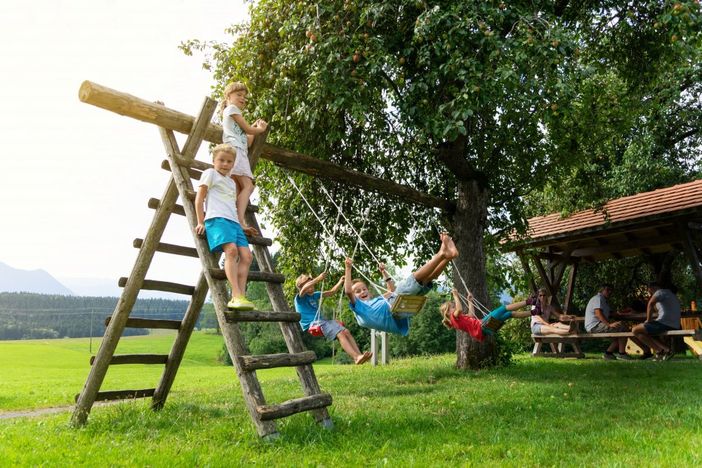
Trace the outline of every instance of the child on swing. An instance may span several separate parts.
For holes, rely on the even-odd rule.
[[[353,262],[351,258],[346,258],[345,265],[344,288],[349,301],[349,307],[353,312],[358,324],[363,327],[405,336],[409,335],[409,318],[412,314],[404,313],[393,315],[391,311],[391,307],[398,295],[426,295],[431,289],[433,280],[439,276],[451,260],[458,257],[459,253],[451,237],[445,232],[440,234],[441,246],[438,252],[425,264],[395,286],[394,281],[388,274],[383,264],[378,265],[384,280],[388,287],[388,292],[380,296],[372,297],[367,286],[362,280],[351,280]]]
[[[512,318],[524,318],[536,315],[540,319],[540,312],[538,308],[533,311],[517,311],[526,306],[537,305],[537,299],[533,296],[524,301],[503,305],[493,310],[481,320],[476,317],[472,294],[469,291],[467,299],[469,309],[468,314],[463,314],[463,306],[456,288],[452,289],[453,301],[447,301],[440,306],[440,312],[443,318],[442,322],[445,327],[464,331],[477,341],[482,342],[486,335],[493,335],[506,320]],[[562,335],[566,335],[572,333],[569,326],[561,324],[547,324],[543,328],[544,332]],[[493,323],[496,328],[491,328]]]
[[[255,228],[247,225],[245,221],[245,211],[254,188],[254,181],[248,157],[248,146],[253,143],[254,136],[263,133],[267,127],[267,123],[261,119],[256,120],[253,125],[249,125],[243,117],[242,112],[247,102],[248,89],[243,82],[235,82],[227,85],[224,91],[224,99],[219,106],[222,114],[223,141],[236,149],[236,160],[231,172],[231,176],[235,181],[239,189],[236,201],[236,208],[239,221],[245,233],[249,235],[254,235],[258,234]]]
[[[323,272],[314,278],[306,274],[301,274],[296,281],[297,294],[294,299],[295,309],[301,316],[300,324],[303,331],[308,331],[311,326],[319,325],[323,334],[328,341],[338,340],[345,352],[353,359],[355,364],[359,365],[368,361],[372,356],[371,352],[361,353],[355,340],[348,329],[335,320],[328,320],[317,315],[322,299],[335,295],[345,280],[341,278],[330,290],[322,291],[314,291],[315,285],[323,281],[327,272]]]
[[[210,252],[225,253],[224,268],[227,278],[231,285],[232,297],[227,306],[230,310],[252,310],[256,306],[244,297],[249,268],[252,262],[252,256],[247,239],[240,225],[236,210],[236,200],[237,186],[229,175],[237,157],[237,151],[228,144],[219,144],[212,151],[214,168],[207,169],[201,175],[195,201],[197,220],[195,231],[198,235],[206,234]]]

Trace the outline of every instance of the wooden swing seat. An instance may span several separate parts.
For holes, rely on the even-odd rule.
[[[497,319],[495,317],[489,316],[488,317],[486,321],[482,323],[482,327],[490,330],[493,332],[497,332],[503,326],[505,322]]]
[[[426,296],[422,295],[398,295],[393,304],[391,310],[392,314],[398,314],[403,313],[416,314],[420,312],[426,300]]]

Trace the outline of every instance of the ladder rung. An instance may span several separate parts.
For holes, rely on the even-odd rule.
[[[332,397],[328,394],[324,393],[290,400],[277,405],[265,405],[257,406],[256,410],[261,420],[271,420],[286,417],[300,412],[323,408],[332,404]]]
[[[192,168],[187,168],[190,178],[194,179],[199,180],[203,172]],[[163,160],[161,164],[161,168],[170,172],[170,165],[168,160]]]
[[[144,279],[141,289],[148,290],[155,290],[175,293],[187,295],[194,295],[195,287],[177,283],[153,280],[148,280]],[[128,278],[124,277],[121,277],[118,282],[119,287],[125,287]]]
[[[284,283],[285,279],[285,275],[278,273],[273,273],[257,271],[250,271],[247,278],[247,281],[257,281],[275,283]],[[209,270],[210,275],[211,274],[213,278],[221,280],[226,280],[226,272],[222,269],[214,268]]]
[[[126,355],[113,355],[109,365],[136,364],[166,364],[168,359],[168,355],[150,354],[130,354]],[[90,361],[90,365],[93,365],[96,357],[91,355]]]
[[[160,205],[160,200],[156,198],[150,198],[147,204],[149,208],[153,209],[157,209]],[[173,213],[178,215],[185,216],[185,212],[183,206],[178,204],[175,204],[172,211]],[[257,213],[258,211],[258,206],[249,204],[246,211],[248,212]]]
[[[131,328],[167,329],[179,329],[181,325],[181,321],[177,320],[161,319],[150,319],[135,317],[131,318],[128,318],[125,326]],[[112,317],[107,317],[105,320],[105,326],[108,326]]]
[[[298,322],[301,318],[300,314],[296,312],[266,312],[253,310],[249,311],[237,311],[229,310],[224,312],[224,315],[227,322]]]
[[[314,351],[306,351],[304,352],[291,354],[289,353],[284,353],[260,355],[244,355],[236,357],[242,369],[246,371],[253,371],[259,369],[267,369],[281,367],[291,367],[312,364],[316,359],[316,355]]]
[[[173,244],[163,243],[159,242],[156,248],[156,251],[171,254],[198,258],[197,250],[193,247],[189,247],[181,246]],[[135,238],[132,245],[136,248],[141,248],[143,244],[143,239],[139,238]]]
[[[126,399],[130,399],[152,397],[155,392],[155,388],[153,389],[125,390],[98,392],[95,401],[117,400]],[[75,394],[75,401],[77,402],[81,394]]]
[[[202,171],[211,168],[215,167],[211,164],[194,159],[186,162],[183,159],[182,155],[176,155],[175,158],[178,163],[185,166],[193,168]]]

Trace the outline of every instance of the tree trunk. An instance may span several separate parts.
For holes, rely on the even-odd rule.
[[[483,244],[483,238],[487,225],[487,206],[489,194],[487,189],[474,180],[459,182],[457,208],[453,217],[454,239],[461,254],[455,262],[466,284],[477,300],[489,307],[486,272],[486,262]],[[488,335],[482,343],[472,339],[468,334],[458,331],[457,336],[457,357],[456,368],[461,369],[478,369],[495,365],[497,353],[494,337]],[[461,280],[455,272],[453,280],[460,292],[464,289]]]

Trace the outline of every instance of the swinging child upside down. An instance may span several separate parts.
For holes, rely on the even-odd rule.
[[[388,288],[388,292],[380,296],[373,297],[368,289],[366,283],[358,279],[352,280],[352,268],[353,262],[351,258],[346,258],[345,263],[344,290],[349,300],[349,307],[353,312],[359,326],[405,336],[409,335],[409,318],[412,314],[402,313],[393,315],[391,311],[392,305],[399,295],[426,295],[431,289],[432,283],[442,272],[451,260],[458,257],[459,253],[451,237],[446,233],[440,233],[441,246],[438,252],[425,264],[396,285],[385,269],[383,264],[378,265]]]

